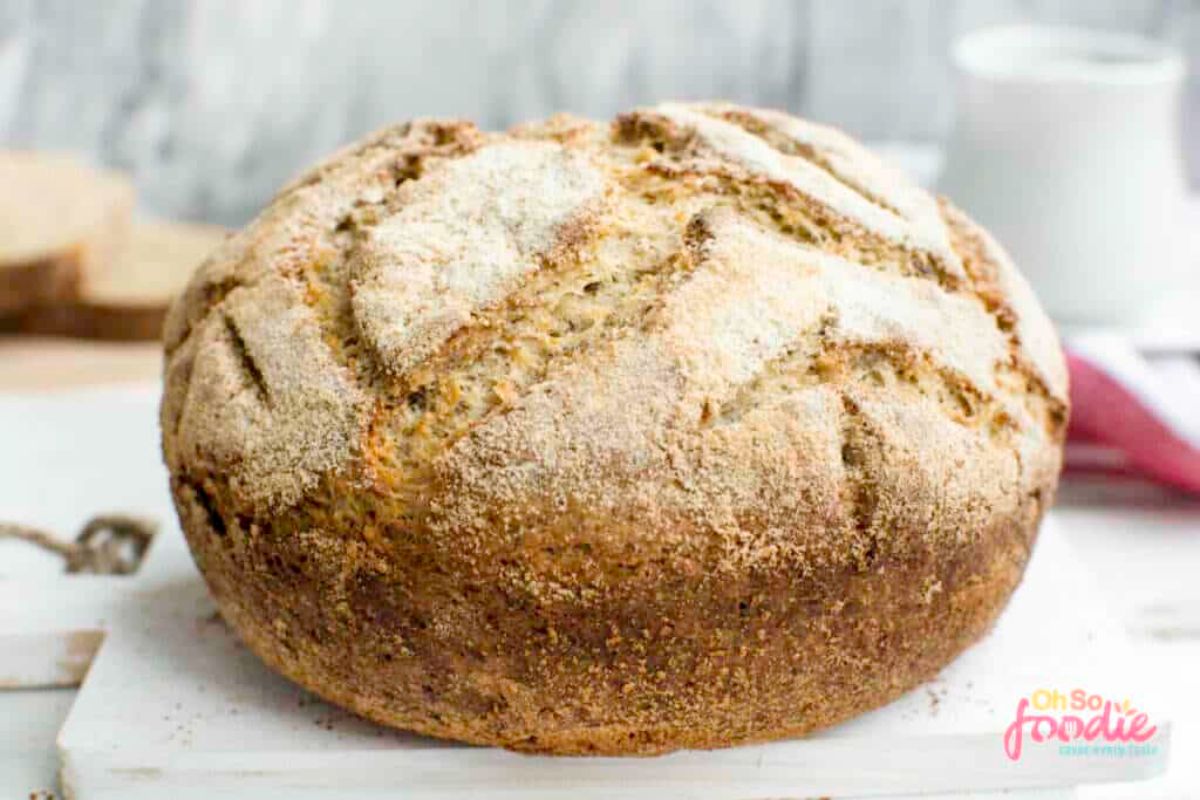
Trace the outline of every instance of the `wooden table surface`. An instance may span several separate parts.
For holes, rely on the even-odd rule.
[[[0,335],[0,391],[51,390],[108,383],[153,380],[161,374],[161,346],[158,342],[109,343],[58,338]]]

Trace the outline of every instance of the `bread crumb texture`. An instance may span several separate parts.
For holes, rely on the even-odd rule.
[[[184,530],[223,615],[268,665],[326,698],[382,723],[449,739],[553,753],[645,754],[798,736],[885,703],[930,677],[987,630],[1019,580],[1057,479],[1067,410],[1065,367],[1053,328],[999,245],[948,202],[930,197],[842,133],[777,112],[720,104],[666,104],[625,113],[608,125],[563,115],[494,135],[461,121],[420,120],[389,128],[334,156],[285,188],[259,218],[204,262],[167,317],[163,445]]]

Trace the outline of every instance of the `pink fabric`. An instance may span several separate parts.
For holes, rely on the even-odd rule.
[[[1070,376],[1072,409],[1068,437],[1067,472],[1100,472],[1113,475],[1137,475],[1193,493],[1200,493],[1200,450],[1166,424],[1138,397],[1137,392],[1124,385],[1089,359],[1076,353],[1068,353],[1067,359]],[[1112,450],[1110,459],[1094,458],[1098,448]],[[1079,449],[1081,457],[1073,459],[1072,450],[1075,445],[1088,445]]]

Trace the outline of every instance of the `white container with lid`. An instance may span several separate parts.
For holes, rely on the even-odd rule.
[[[1163,44],[1133,36],[1066,28],[1022,26],[980,30],[960,39],[952,52],[957,75],[957,115],[939,188],[985,225],[1011,254],[1051,314],[1059,322],[1119,324],[1139,323],[1163,296],[1179,286],[1184,264],[1186,191],[1181,143],[1180,101],[1184,67],[1180,54]]]

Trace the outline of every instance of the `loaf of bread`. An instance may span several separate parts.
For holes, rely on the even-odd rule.
[[[196,560],[227,622],[269,666],[325,698],[381,723],[438,737],[550,753],[648,754],[799,736],[881,705],[928,679],[987,630],[1019,581],[1056,486],[1067,408],[1064,363],[1054,331],[1025,283],[993,239],[948,203],[928,196],[841,133],[780,113],[719,104],[668,104],[625,113],[609,125],[563,116],[492,135],[463,122],[421,120],[387,129],[334,156],[284,189],[259,218],[206,261],[168,315],[162,431],[176,506]]]
[[[25,152],[1,152],[0,157],[0,316],[37,306],[77,300],[84,280],[103,276],[124,244],[134,204],[134,190],[130,181],[114,173],[92,169],[65,155]]]

